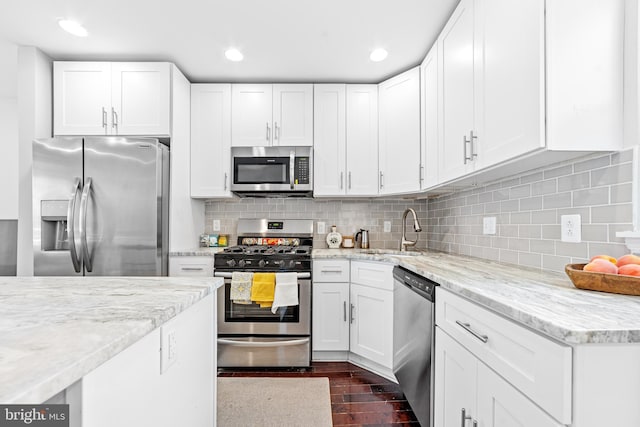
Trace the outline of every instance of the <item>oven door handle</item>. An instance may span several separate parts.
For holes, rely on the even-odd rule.
[[[219,338],[217,340],[218,344],[224,344],[239,347],[273,347],[292,346],[301,345],[309,343],[309,338],[297,339],[282,341],[262,341],[258,342],[244,341],[240,341],[231,339],[227,339]]]
[[[232,278],[232,272],[214,272],[214,277],[228,278]],[[300,279],[306,279],[311,277],[311,273],[306,272],[304,273],[297,273],[297,278]]]

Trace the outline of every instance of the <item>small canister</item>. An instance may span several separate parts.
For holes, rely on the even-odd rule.
[[[343,248],[353,248],[354,246],[354,240],[352,235],[348,235],[350,236],[343,236],[343,240],[342,244]]]
[[[216,234],[210,234],[209,237],[209,247],[217,247],[218,245],[218,237],[220,237]]]
[[[218,246],[221,247],[226,247],[228,244],[228,235],[224,234],[220,234],[218,237]]]
[[[201,234],[200,237],[200,247],[209,247],[209,234]]]

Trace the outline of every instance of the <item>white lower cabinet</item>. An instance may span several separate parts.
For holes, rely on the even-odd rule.
[[[314,360],[348,360],[393,380],[392,368],[393,300],[393,284],[392,265],[375,262],[351,261],[344,259],[314,260],[313,267],[312,348]]]
[[[171,256],[169,259],[169,276],[174,277],[213,277],[214,263],[214,256]]]
[[[435,425],[441,427],[479,426],[506,427],[518,426],[527,427],[554,427],[564,425],[551,417],[506,381],[480,361],[460,344],[439,328],[436,328],[436,353]]]

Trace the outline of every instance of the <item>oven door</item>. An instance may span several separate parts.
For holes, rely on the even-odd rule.
[[[231,279],[225,277],[225,284],[218,291],[218,335],[310,335],[311,303],[311,280],[307,278],[298,278],[298,284],[299,306],[280,307],[274,315],[269,308],[262,308],[257,304],[236,304],[230,298]]]

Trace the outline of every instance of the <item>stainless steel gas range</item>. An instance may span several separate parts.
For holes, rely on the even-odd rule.
[[[310,367],[311,343],[311,255],[313,236],[313,221],[296,219],[281,220],[259,219],[240,219],[238,223],[238,246],[229,247],[214,256],[214,276],[225,278],[225,285],[218,290],[218,367],[231,367]],[[274,314],[270,308],[262,307],[256,303],[237,303],[231,299],[231,278],[234,271],[251,272],[285,272],[296,273],[299,304],[278,308]]]

